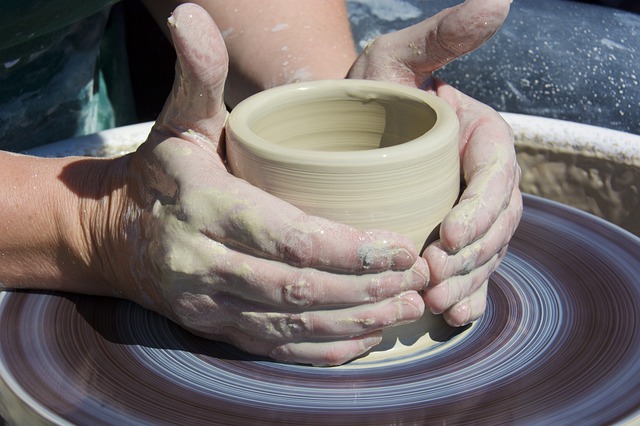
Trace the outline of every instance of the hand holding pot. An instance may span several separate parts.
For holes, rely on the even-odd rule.
[[[424,295],[426,304],[433,313],[444,313],[445,320],[453,325],[463,325],[478,318],[485,311],[488,277],[497,267],[506,253],[507,245],[519,222],[522,212],[522,201],[519,187],[520,170],[516,162],[513,138],[510,128],[494,110],[466,96],[445,83],[432,77],[432,73],[450,61],[479,47],[497,31],[508,13],[510,0],[468,0],[464,4],[445,10],[417,25],[376,38],[357,58],[347,77],[394,81],[414,87],[426,87],[448,102],[456,111],[460,122],[460,149],[461,167],[466,185],[458,204],[443,221],[440,231],[440,240],[427,247],[423,255],[429,264],[430,284]]]
[[[170,30],[178,56],[178,70],[172,94],[147,141],[133,154],[120,160],[129,179],[119,211],[106,223],[116,223],[123,217],[129,220],[120,226],[119,258],[111,269],[126,296],[169,317],[189,330],[205,337],[229,342],[249,352],[285,361],[327,365],[343,363],[361,354],[379,342],[382,328],[418,319],[424,310],[424,304],[417,292],[424,288],[428,274],[427,265],[407,238],[388,232],[360,232],[350,227],[311,216],[229,174],[219,153],[222,131],[227,115],[223,102],[223,90],[227,69],[226,51],[222,38],[210,17],[196,5],[184,5],[177,8],[170,20]]]

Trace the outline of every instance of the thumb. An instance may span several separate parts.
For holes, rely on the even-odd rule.
[[[177,56],[175,79],[172,90],[156,123],[160,129],[176,135],[194,134],[201,135],[217,144],[220,139],[222,130],[227,117],[227,112],[224,102],[224,86],[228,68],[228,56],[223,39],[214,21],[205,10],[194,4],[184,4],[177,7],[168,20],[168,25]]]
[[[445,65],[458,57],[462,56],[480,47],[497,32],[506,18],[509,11],[511,0],[467,0],[462,4],[452,8],[444,10],[431,18],[408,29],[414,32],[413,37],[423,43],[422,49],[418,44],[418,49],[425,53],[417,56],[414,52],[406,51],[405,60],[409,63],[413,62],[411,68],[418,70],[425,74],[430,73]],[[412,37],[411,33],[406,37]]]
[[[506,18],[510,7],[511,0],[467,0],[462,4],[445,10],[417,24],[398,31],[380,36],[367,46],[354,65],[349,74],[351,78],[367,78],[381,80],[393,80],[402,83],[420,86],[431,77],[431,73],[457,58],[478,48],[488,40],[500,27]]]

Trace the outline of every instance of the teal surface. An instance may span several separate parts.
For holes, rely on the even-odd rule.
[[[69,1],[3,0],[0,6],[0,149],[19,151],[73,136],[92,133],[134,121],[133,108],[130,96],[122,20],[119,13],[110,14],[114,0]]]

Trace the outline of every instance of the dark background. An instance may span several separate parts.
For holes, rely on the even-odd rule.
[[[163,34],[139,1],[133,0],[126,0],[115,6],[121,9],[124,16],[127,41],[127,50],[131,76],[131,80],[138,121],[151,121],[156,119],[171,88],[174,72],[175,53]],[[576,0],[575,3],[587,3],[608,9],[613,8],[640,14],[640,1],[634,0],[607,1],[603,0]],[[472,93],[466,92],[482,101],[491,104],[490,99],[485,99]],[[518,0],[513,3],[512,9],[518,7]],[[571,2],[571,0],[554,0],[558,2]],[[502,111],[499,105],[493,107]],[[619,130],[630,131],[626,127]],[[515,110],[510,112],[528,112]],[[445,74],[445,79],[451,81]],[[603,125],[597,122],[592,124]]]

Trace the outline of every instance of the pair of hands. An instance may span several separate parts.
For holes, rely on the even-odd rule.
[[[223,92],[228,63],[224,41],[208,13],[191,3],[178,7],[168,22],[178,59],[174,89],[147,140],[136,152],[113,161],[125,182],[109,209],[95,222],[106,224],[105,234],[117,254],[106,268],[123,295],[174,320],[195,334],[230,343],[250,353],[268,356],[280,361],[327,365],[342,364],[379,344],[383,328],[417,320],[426,308],[443,315],[451,325],[463,325],[479,317],[485,309],[488,278],[500,262],[521,215],[522,203],[518,187],[519,175],[510,128],[497,113],[430,76],[433,71],[457,57],[478,47],[499,28],[508,10],[509,1],[475,0],[445,11],[417,25],[376,39],[357,59],[347,77],[391,80],[434,91],[454,107],[461,122],[460,150],[466,190],[441,226],[441,239],[429,246],[421,257],[411,242],[399,235],[383,231],[364,232],[317,217],[313,217],[229,174],[224,163],[223,129],[227,116]]]

